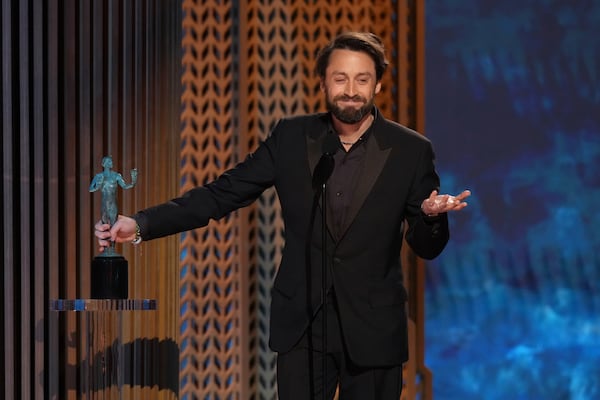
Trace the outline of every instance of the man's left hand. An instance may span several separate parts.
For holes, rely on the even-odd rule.
[[[460,210],[467,206],[467,204],[464,200],[472,194],[469,190],[465,190],[460,194],[455,196],[446,194],[440,195],[435,189],[426,200],[424,200],[421,205],[421,209],[423,213],[429,216],[435,216],[441,213]]]

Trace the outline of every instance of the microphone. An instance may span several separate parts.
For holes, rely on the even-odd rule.
[[[335,164],[333,157],[339,147],[337,135],[332,134],[327,134],[323,143],[322,150],[323,148],[323,153],[313,172],[312,187],[315,192],[321,189],[333,172]]]

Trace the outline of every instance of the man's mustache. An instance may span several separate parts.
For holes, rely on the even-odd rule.
[[[340,96],[336,96],[334,99],[334,101],[353,101],[358,102],[358,101],[362,102],[366,102],[366,100],[364,97],[357,95],[353,96],[341,95]]]

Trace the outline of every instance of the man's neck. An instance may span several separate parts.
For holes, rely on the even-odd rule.
[[[370,126],[374,120],[374,116],[370,113],[360,121],[356,123],[352,124],[348,124],[341,121],[332,115],[332,123],[335,130],[340,137],[345,139],[352,140],[356,140],[363,135]]]

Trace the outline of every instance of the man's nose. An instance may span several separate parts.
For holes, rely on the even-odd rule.
[[[352,80],[348,80],[348,81],[345,88],[346,95],[353,97],[356,93],[356,85]]]

